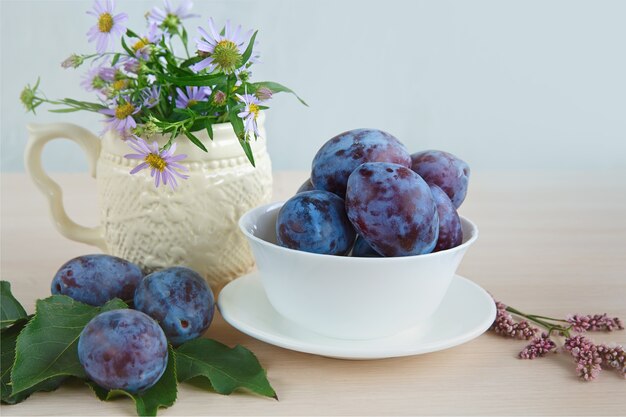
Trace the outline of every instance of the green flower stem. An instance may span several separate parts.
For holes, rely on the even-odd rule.
[[[178,29],[176,29],[176,34],[181,40],[181,42],[185,50],[185,52],[188,60],[190,58],[190,54],[188,48],[187,42],[181,31]]]
[[[566,323],[570,323],[566,320],[553,318],[539,315],[528,315],[535,318],[544,319],[552,321],[556,321]]]
[[[548,331],[548,335],[552,335],[552,332],[557,332],[562,335],[566,337],[570,336],[569,330],[570,330],[572,326],[563,326],[559,324],[551,323],[549,321],[568,322],[565,320],[552,318],[543,316],[528,314],[522,312],[512,307],[507,306],[506,311],[526,319],[544,328]]]
[[[29,104],[25,103],[27,109],[34,112],[34,108],[38,106],[43,103],[46,103],[56,105],[66,106],[66,109],[51,110],[49,111],[56,112],[61,112],[85,110],[85,111],[98,112],[106,107],[99,104],[95,103],[73,100],[69,99],[55,100],[50,100],[45,97],[34,95],[32,97],[32,102]]]

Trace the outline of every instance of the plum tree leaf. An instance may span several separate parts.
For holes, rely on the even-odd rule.
[[[10,283],[7,281],[0,281],[0,329],[4,329],[11,325],[17,321],[26,318],[27,314],[24,308],[12,294]]]
[[[142,393],[138,394],[133,394],[124,390],[107,390],[97,385],[91,381],[87,383],[101,401],[108,401],[123,396],[131,398],[135,403],[138,416],[156,416],[158,409],[172,406],[176,400],[177,396],[176,363],[176,354],[170,345],[168,351],[168,362],[164,373],[155,385]]]
[[[15,361],[11,372],[12,392],[13,396],[35,387],[39,384],[58,377],[73,376],[80,378],[87,378],[83,368],[79,361],[77,350],[78,339],[82,330],[90,320],[101,312],[118,309],[127,308],[126,304],[118,299],[111,300],[102,307],[95,307],[75,301],[69,297],[62,295],[55,295],[36,302],[36,313],[32,320],[26,325],[17,338],[15,352]]]
[[[34,386],[15,395],[11,395],[12,386],[11,383],[11,372],[15,357],[15,348],[18,335],[27,323],[26,318],[18,321],[2,333],[2,337],[0,363],[0,371],[1,377],[0,386],[1,402],[5,404],[15,404],[24,400],[33,393],[37,391],[51,391],[57,388],[65,378],[63,377],[52,378]]]
[[[266,373],[253,353],[241,345],[231,348],[214,340],[200,338],[187,342],[177,348],[176,352],[178,381],[183,382],[198,377],[206,378],[217,393],[227,395],[238,389],[245,389],[261,395],[277,399],[277,395],[267,379]]]

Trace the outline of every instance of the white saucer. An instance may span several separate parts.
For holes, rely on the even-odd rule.
[[[289,349],[323,356],[346,359],[376,359],[415,355],[446,349],[464,343],[477,337],[487,330],[495,319],[496,309],[492,297],[478,285],[456,274],[441,305],[428,321],[427,325],[416,329],[411,329],[389,337],[369,340],[345,340],[326,337],[306,329],[286,319],[273,309],[267,298],[258,273],[254,272],[231,282],[221,291],[218,302],[218,307],[224,319],[231,325],[246,334],[267,343]]]

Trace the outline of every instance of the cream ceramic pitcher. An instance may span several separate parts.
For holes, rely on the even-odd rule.
[[[226,123],[213,126],[213,141],[204,130],[195,134],[209,151],[204,153],[185,137],[177,138],[177,154],[186,154],[187,158],[180,162],[189,169],[187,180],[179,180],[179,187],[174,192],[167,186],[156,187],[148,169],[131,176],[130,170],[142,161],[123,158],[125,154],[134,153],[124,141],[109,131],[101,140],[86,129],[73,124],[63,123],[28,126],[29,136],[25,157],[27,170],[37,186],[47,198],[56,228],[64,237],[98,247],[106,253],[138,263],[146,272],[174,265],[185,265],[199,272],[215,288],[250,270],[254,262],[247,243],[238,228],[237,222],[241,215],[251,208],[269,202],[272,190],[271,162],[266,149],[264,118],[262,113],[258,121],[261,136],[251,144],[257,168],[249,163],[230,124]],[[84,227],[71,220],[64,209],[61,188],[43,170],[41,160],[42,151],[47,142],[63,137],[76,142],[85,152],[89,161],[91,176],[96,178],[100,211],[100,225],[93,228]],[[154,139],[162,146],[167,138],[159,136],[147,139],[150,144]]]

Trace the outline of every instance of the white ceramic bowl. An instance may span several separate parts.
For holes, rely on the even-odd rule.
[[[474,223],[462,216],[463,243],[455,248],[429,254],[405,257],[381,258],[364,258],[324,255],[293,250],[276,245],[275,221],[283,201],[254,208],[241,217],[239,225],[248,240],[255,258],[268,299],[274,308],[286,318],[304,327],[326,336],[344,339],[370,339],[389,336],[421,324],[435,311],[443,299],[461,260],[469,246],[477,239],[478,231]]]

